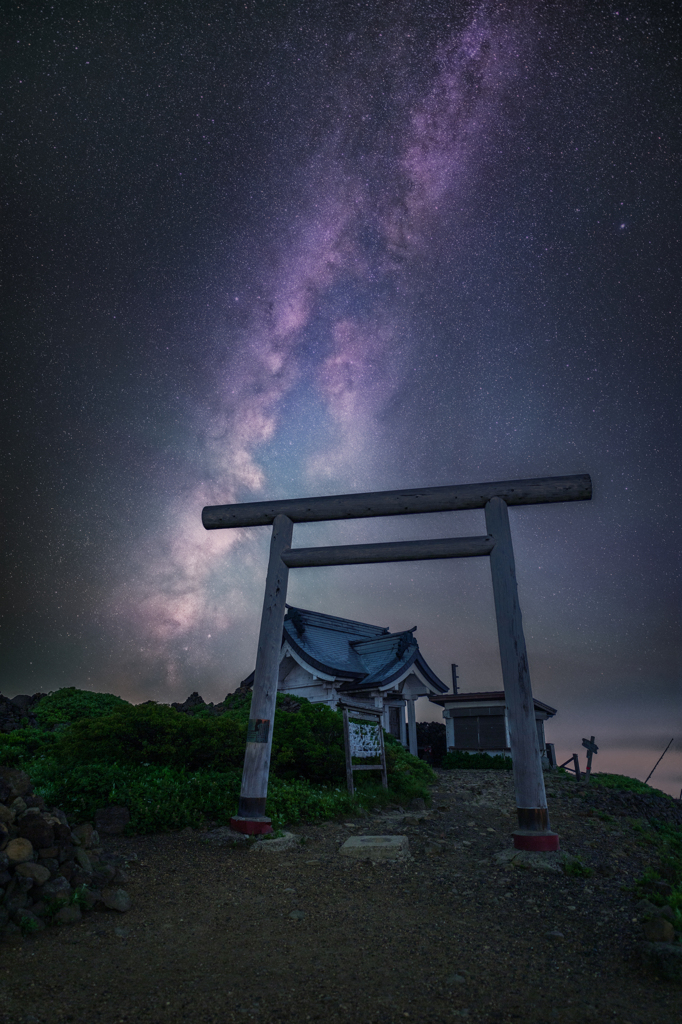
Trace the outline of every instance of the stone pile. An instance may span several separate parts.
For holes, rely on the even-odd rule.
[[[105,853],[100,844],[100,838],[92,823],[83,823],[72,829],[63,811],[57,808],[47,809],[42,798],[34,793],[29,776],[20,770],[0,766],[0,940],[8,940],[21,933],[28,934],[44,929],[48,924],[63,925],[80,921],[83,912],[93,909],[127,911],[131,906],[130,898],[122,886],[127,882],[126,861],[120,855]],[[116,820],[115,807],[102,815],[103,821]]]

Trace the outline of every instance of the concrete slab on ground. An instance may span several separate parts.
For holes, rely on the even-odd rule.
[[[374,861],[383,861],[402,859],[409,853],[409,845],[407,836],[400,835],[396,836],[392,835],[374,836],[362,835],[349,838],[340,848],[339,855],[347,857],[362,860],[370,859]]]

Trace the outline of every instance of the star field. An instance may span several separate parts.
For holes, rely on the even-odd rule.
[[[655,778],[676,795],[682,783],[680,655],[680,14],[674,4],[482,4],[442,2],[160,3],[6,6],[4,16],[2,188],[3,520],[2,692],[11,694],[72,684],[114,691],[130,699],[177,700],[193,690],[218,700],[252,670],[268,542],[266,530],[204,532],[201,506],[231,501],[589,472],[595,485],[592,503],[518,509],[511,516],[534,692],[560,710],[547,734],[568,757],[584,735],[596,734],[604,767],[644,776],[676,729],[680,736]],[[495,688],[500,676],[487,562],[470,561],[298,571],[290,578],[292,603],[402,629],[418,623],[420,648],[444,679],[457,661],[462,689]],[[482,513],[297,527],[296,544],[481,533]]]

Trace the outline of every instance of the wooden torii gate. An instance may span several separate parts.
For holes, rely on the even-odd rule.
[[[248,835],[272,831],[265,812],[289,568],[448,558],[489,556],[512,758],[518,822],[513,845],[526,850],[557,850],[560,839],[550,829],[521,612],[519,603],[507,506],[587,500],[593,495],[590,475],[583,475],[342,495],[204,507],[201,519],[206,530],[273,525],[257,654],[238,815],[230,821],[233,828]],[[299,523],[474,509],[485,508],[486,536],[292,549],[293,525]]]

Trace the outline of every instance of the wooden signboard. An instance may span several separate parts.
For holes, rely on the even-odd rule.
[[[354,795],[353,771],[382,771],[382,784],[384,788],[388,787],[382,717],[382,710],[340,701],[338,706],[343,709],[344,737],[348,793]],[[379,764],[353,764],[353,758],[360,759],[379,758]]]

